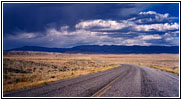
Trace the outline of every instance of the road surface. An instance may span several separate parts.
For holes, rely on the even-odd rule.
[[[175,75],[155,69],[151,68],[132,65],[122,64],[121,67],[116,68],[109,70],[88,75],[82,76],[76,78],[64,80],[52,83],[50,83],[47,85],[42,86],[34,88],[15,91],[3,94],[4,97],[179,97],[179,76]]]

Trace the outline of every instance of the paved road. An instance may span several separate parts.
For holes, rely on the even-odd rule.
[[[105,71],[96,73],[89,75],[79,77],[56,82],[43,86],[30,89],[21,90],[3,94],[4,97],[178,97],[179,95],[179,76],[175,75],[155,69],[146,67],[141,67],[139,66],[129,65],[124,64],[120,67]]]

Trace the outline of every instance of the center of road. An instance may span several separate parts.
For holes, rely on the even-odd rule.
[[[121,74],[119,75],[113,80],[108,84],[95,93],[90,97],[100,97],[105,93],[111,88],[113,83],[119,79],[122,75]],[[127,74],[126,72],[125,74]]]

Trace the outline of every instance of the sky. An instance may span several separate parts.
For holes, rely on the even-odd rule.
[[[179,3],[3,3],[3,48],[4,50],[25,46],[36,46],[62,48],[68,48],[81,45],[122,45],[131,46],[135,45],[146,46],[156,45],[163,46],[179,46]]]

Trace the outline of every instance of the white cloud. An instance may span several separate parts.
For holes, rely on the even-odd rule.
[[[7,38],[10,39],[16,39],[14,40],[19,39],[31,39],[37,37],[37,34],[39,33],[34,33],[22,32],[24,33],[13,35],[8,35]]]
[[[170,32],[175,35],[179,34],[179,31],[173,31],[175,32]]]
[[[66,26],[63,26],[59,29],[62,31],[67,31],[69,27],[70,26],[64,25]]]
[[[174,30],[178,29],[179,25],[176,23],[172,24],[167,23],[163,24],[157,24],[143,25],[136,25],[134,28],[138,31],[150,31],[152,30],[161,31]]]
[[[162,23],[170,20],[175,18],[176,20],[176,17],[169,17],[169,14],[168,13],[162,14],[158,13],[154,11],[150,11],[146,12],[140,12],[138,16],[139,17],[132,20],[138,23],[150,23],[155,22],[153,23],[158,22],[162,22]]]
[[[134,22],[142,23],[144,21],[152,22],[154,20],[151,18],[139,19],[136,21],[131,21],[135,19],[136,18],[131,18],[127,20],[114,21],[116,20],[100,20],[102,19],[91,20],[83,21],[75,25],[76,30],[77,29],[90,30],[96,30],[94,31],[103,30],[121,30],[121,29],[130,27],[137,31],[149,31],[153,30],[160,31],[175,30],[179,28],[179,25],[176,23],[168,23],[154,24],[138,25]],[[148,13],[155,13],[153,12],[145,12]],[[143,12],[144,14],[146,13],[144,12]],[[164,16],[166,16],[165,14]]]
[[[23,33],[23,35],[22,33],[20,37],[23,38],[35,38],[36,36],[36,34],[34,33]]]
[[[159,21],[163,20],[168,18],[169,14],[168,13],[164,14],[157,13],[154,11],[150,11],[146,12],[141,12],[138,14],[143,15],[155,15],[155,19]]]
[[[147,18],[143,19],[139,19],[134,22],[140,23],[149,22],[153,22],[155,20],[151,18]]]
[[[89,29],[96,28],[96,29],[98,28],[100,30],[115,30],[122,29],[129,26],[131,26],[135,23],[126,20],[120,21],[110,20],[106,20],[99,19],[95,20],[91,20],[83,21],[75,25],[76,28],[79,29]]]
[[[158,14],[154,11],[149,11],[147,12],[142,12],[138,13],[141,15],[152,14]]]
[[[165,41],[169,43],[171,44],[169,45],[179,45],[179,37],[176,36],[176,33],[178,32],[168,32],[163,35],[162,36]],[[175,33],[175,34],[174,35],[174,33]]]
[[[156,34],[152,35],[143,35],[139,36],[140,39],[145,40],[160,39],[162,39],[162,36],[158,35],[159,34]]]
[[[89,43],[96,44],[103,43],[103,41],[109,40],[110,38],[110,40],[113,38],[106,36],[100,36],[97,34],[109,34],[106,32],[103,33],[99,32],[94,32],[87,30],[82,29],[78,29],[74,31],[62,30],[57,30],[53,28],[49,29],[47,29],[46,34],[43,38],[42,36],[42,40],[49,40],[53,45],[51,46],[57,45],[61,46],[66,45],[70,45],[75,46],[73,45],[81,43],[84,44],[91,44]]]
[[[145,46],[151,45],[151,43],[148,43],[143,40],[142,40],[138,38],[133,38],[131,39],[127,39],[121,42],[123,43],[120,44],[130,46],[134,45],[138,45]]]
[[[156,20],[161,21],[168,18],[169,14],[167,13],[165,14],[158,14],[155,16]]]
[[[162,35],[165,40],[168,41],[177,41],[173,39],[176,39],[175,36],[176,38],[176,34],[180,31],[176,31],[174,32],[167,32],[163,35]],[[177,40],[178,40],[179,39],[177,39]]]
[[[169,41],[175,39],[172,37],[168,37],[164,40]]]

